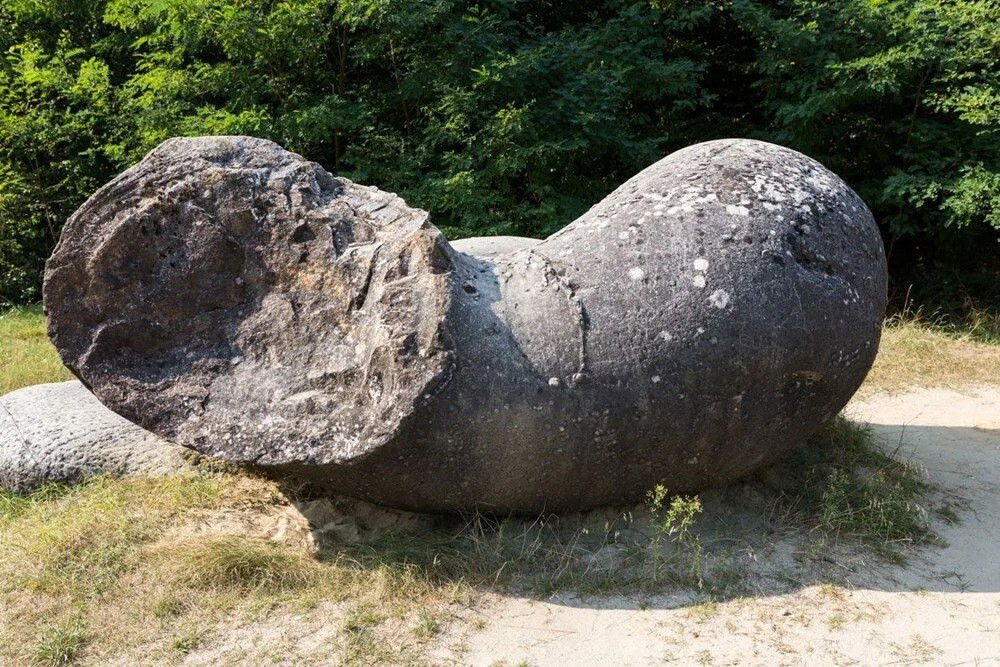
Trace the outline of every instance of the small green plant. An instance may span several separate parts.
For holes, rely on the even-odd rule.
[[[437,634],[440,629],[439,624],[436,618],[426,610],[422,610],[418,616],[416,624],[412,632],[415,637],[420,640],[428,640]]]
[[[88,640],[88,636],[81,622],[78,618],[71,621],[50,625],[42,629],[37,639],[33,657],[35,664],[55,667],[73,664],[77,659]]]
[[[183,602],[173,595],[169,594],[158,599],[154,604],[151,611],[154,617],[160,619],[164,619],[179,616],[184,612],[185,608]]]
[[[714,602],[701,602],[703,603],[696,604],[688,608],[686,614],[687,618],[701,622],[703,622],[712,617],[718,612],[718,604]]]
[[[667,489],[662,485],[658,485],[647,494],[647,506],[652,516],[653,536],[651,542],[653,579],[658,582],[662,579],[664,572],[663,545],[668,540],[674,548],[674,560],[680,560],[678,564],[683,574],[682,581],[695,584],[700,588],[703,584],[702,571],[703,549],[698,535],[692,530],[698,516],[703,510],[699,496],[673,496],[668,498]]]
[[[378,626],[383,622],[383,617],[376,608],[369,604],[355,604],[348,609],[342,622],[342,644],[341,665],[372,665],[410,663],[415,661],[405,646],[398,646],[382,637],[378,631]]]
[[[174,650],[182,654],[188,654],[199,646],[203,641],[203,636],[201,632],[196,630],[191,630],[177,637],[173,642],[173,646]]]

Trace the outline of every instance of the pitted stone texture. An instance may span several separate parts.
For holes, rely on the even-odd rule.
[[[886,271],[881,242],[870,212],[853,191],[820,164],[789,149],[745,139],[710,142],[679,151],[641,172],[568,227],[543,242],[467,240],[450,247],[425,218],[393,196],[338,179],[270,143],[240,137],[170,141],[94,196],[71,220],[47,271],[46,294],[51,333],[66,362],[114,409],[183,444],[235,461],[259,462],[376,503],[416,510],[562,511],[635,500],[658,482],[679,493],[731,482],[789,451],[843,406],[864,378],[876,352],[885,304]],[[149,207],[162,213],[169,242],[153,233],[138,243]],[[305,218],[311,241],[332,240],[297,251],[294,236]]]
[[[0,397],[0,488],[21,492],[28,491],[48,482],[73,482],[101,474],[159,476],[194,469],[187,459],[193,454],[138,427],[107,409],[77,381],[26,387]]]
[[[421,211],[409,209],[399,197],[333,177],[320,167],[267,141],[240,137],[171,139],[99,191],[70,218],[46,270],[45,299],[50,335],[67,365],[114,411],[168,439],[221,458],[269,465],[345,463],[392,438],[400,423],[446,376],[451,362],[438,336],[448,297],[446,242]]]

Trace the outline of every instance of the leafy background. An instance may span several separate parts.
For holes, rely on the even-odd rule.
[[[699,141],[728,136],[749,136],[788,145],[813,156],[843,176],[868,201],[880,223],[889,255],[894,291],[952,311],[975,303],[1000,304],[1000,3],[995,0],[578,0],[296,0],[4,0],[0,7],[0,303],[38,300],[41,270],[66,218],[97,187],[163,140],[174,135],[245,134],[268,137],[344,176],[402,194],[411,204],[428,210],[450,238],[489,234],[546,235],[566,224],[631,175],[672,150]]]

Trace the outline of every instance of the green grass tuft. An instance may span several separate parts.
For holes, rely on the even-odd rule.
[[[32,662],[37,665],[49,667],[59,667],[72,664],[76,662],[88,641],[88,636],[79,619],[75,619],[71,621],[46,625],[38,635],[32,656]]]
[[[115,583],[120,575],[131,566],[141,544],[159,531],[168,519],[187,508],[209,502],[217,493],[215,480],[189,477],[120,480],[100,476],[74,488],[53,485],[27,496],[0,494],[0,530],[4,531],[0,545],[0,593],[20,587],[38,593],[71,593],[75,599],[96,596]]]
[[[317,565],[303,552],[288,545],[239,535],[220,535],[208,537],[200,536],[161,547],[157,551],[157,555],[172,572],[171,579],[197,589],[214,589],[246,591],[261,590],[272,592],[292,590],[305,586],[314,581],[317,575]]]

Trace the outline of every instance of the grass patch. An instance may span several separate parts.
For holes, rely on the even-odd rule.
[[[0,395],[31,385],[72,379],[72,374],[63,366],[45,331],[44,320],[40,306],[9,309],[0,311]]]
[[[877,358],[862,388],[864,392],[902,391],[914,387],[977,385],[995,383],[1000,374],[1000,315],[980,314],[974,323],[965,323],[962,327],[951,325],[944,321],[925,317],[918,313],[895,316],[886,321]]]
[[[913,463],[905,461],[877,446],[868,428],[838,416],[822,428],[808,444],[767,472],[767,480],[776,494],[772,506],[782,522],[804,526],[828,541],[841,541],[848,539],[859,542],[891,560],[902,559],[901,545],[938,541],[932,531],[926,499],[930,490],[924,471]]]
[[[69,622],[47,625],[38,635],[32,656],[33,664],[55,667],[72,664],[76,661],[87,642],[88,637],[79,620],[79,618]]]
[[[440,628],[438,621],[432,614],[425,610],[421,610],[418,615],[416,623],[412,630],[413,636],[420,640],[425,641],[430,639],[439,632]]]
[[[154,480],[116,480],[102,476],[76,488],[51,486],[28,496],[18,497],[7,493],[0,497],[0,526],[3,538],[0,542],[0,593],[17,588],[39,593],[66,593],[75,600],[97,596],[116,582],[121,573],[133,565],[140,545],[160,530],[174,516],[188,508],[210,503],[217,494],[214,481],[208,479],[179,477]]]
[[[168,570],[167,578],[174,583],[198,589],[223,589],[243,591],[262,590],[274,592],[290,590],[306,586],[317,579],[318,569],[315,561],[302,551],[288,545],[245,536],[231,535],[217,535],[187,539],[157,548],[154,554]]]

